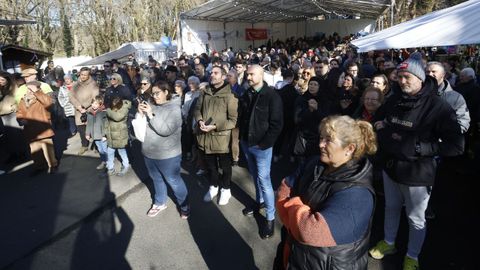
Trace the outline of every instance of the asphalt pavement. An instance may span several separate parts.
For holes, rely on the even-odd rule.
[[[69,140],[58,173],[54,175],[41,174],[30,178],[31,163],[22,164],[8,174],[0,176],[0,203],[2,218],[0,225],[0,268],[11,269],[271,269],[278,243],[281,224],[277,220],[275,236],[263,241],[259,234],[263,216],[245,217],[240,213],[244,206],[253,202],[254,187],[243,162],[233,169],[232,198],[227,206],[219,206],[216,202],[206,203],[201,200],[208,188],[208,180],[204,177],[197,177],[191,163],[182,163],[182,175],[188,187],[192,211],[189,220],[182,220],[173,202],[169,200],[167,209],[153,218],[145,216],[152,202],[153,187],[145,169],[138,145],[134,144],[129,153],[132,170],[124,177],[109,177],[95,169],[99,162],[98,154],[92,150],[81,156],[75,155],[80,145],[78,135]],[[478,200],[473,194],[469,184],[475,176],[457,176],[447,167],[444,182],[454,178],[461,185],[452,190],[449,184],[439,187],[439,198],[435,206],[437,217],[429,222],[429,228],[424,250],[420,259],[422,269],[480,269],[475,261],[476,251],[471,239],[478,240],[478,210]],[[370,259],[368,270],[401,269],[401,263],[406,249],[407,233],[406,220],[403,216],[397,243],[400,252],[381,261]],[[383,215],[383,198],[379,195],[372,231],[372,245],[382,237]],[[294,164],[285,159],[272,165],[272,177],[275,188],[280,182],[281,178],[293,170]]]

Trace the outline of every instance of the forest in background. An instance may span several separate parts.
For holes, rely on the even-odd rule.
[[[85,55],[96,56],[115,49],[124,43],[135,41],[159,41],[161,36],[176,37],[180,13],[207,1],[205,0],[104,0],[100,1],[92,0],[1,0],[0,5],[0,19],[24,19],[35,20],[37,24],[12,26],[0,26],[0,44],[13,44],[37,49],[52,52],[57,56],[69,56]],[[458,4],[465,0],[396,0],[394,10],[394,25],[433,11]],[[386,27],[390,26],[390,18],[388,10],[384,17]]]

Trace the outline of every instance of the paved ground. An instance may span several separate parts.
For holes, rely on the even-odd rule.
[[[70,142],[57,175],[51,176],[45,174],[29,178],[30,167],[18,168],[15,172],[0,177],[0,203],[2,218],[0,225],[0,268],[13,269],[270,269],[279,239],[278,232],[272,239],[262,240],[259,236],[260,216],[248,218],[241,215],[242,206],[253,201],[255,191],[244,167],[235,167],[233,175],[233,198],[227,206],[219,206],[215,203],[205,203],[201,200],[208,186],[206,179],[193,176],[193,168],[188,164],[184,164],[182,174],[188,186],[192,208],[192,214],[188,221],[181,220],[173,203],[169,201],[167,210],[152,219],[145,215],[151,204],[152,187],[138,152],[131,153],[131,162],[134,169],[125,177],[108,177],[94,170],[99,161],[93,150],[82,156],[74,155],[79,146],[78,137],[73,137]],[[471,189],[448,190],[446,199],[439,202],[438,218],[429,223],[429,232],[421,260],[423,269],[480,269],[474,259],[478,250],[464,244],[478,242],[478,224],[478,198],[465,199]],[[406,222],[403,218],[398,242],[399,254],[380,261],[370,260],[369,270],[399,269],[406,246]],[[382,237],[383,200],[379,197],[372,235],[372,244]],[[284,161],[273,165],[273,176],[275,187],[279,182],[280,178],[292,169],[292,164]],[[461,209],[459,213],[451,209]]]

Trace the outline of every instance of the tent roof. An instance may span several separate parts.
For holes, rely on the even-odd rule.
[[[115,59],[119,60],[126,57],[131,54],[135,53],[139,50],[156,51],[160,51],[164,50],[168,48],[166,45],[161,42],[133,42],[131,43],[123,44],[117,49],[113,51],[103,54],[85,62],[77,65],[78,66],[85,66],[98,65],[110,60]]]
[[[340,17],[355,16],[360,15],[361,18],[371,18],[375,19],[389,7],[391,0],[348,0],[344,1],[334,0],[212,0],[181,14],[182,18],[221,21],[266,22],[275,22],[296,21],[314,18],[323,15],[327,16]]]
[[[377,50],[422,47],[445,46],[467,44],[476,44],[480,43],[480,21],[477,16],[480,12],[480,1],[476,0],[472,0],[448,8],[433,12],[406,22],[402,23],[359,39],[352,41],[351,44],[356,47],[358,52],[363,52]]]

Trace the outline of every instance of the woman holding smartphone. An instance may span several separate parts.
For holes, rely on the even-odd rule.
[[[152,90],[153,103],[147,102],[143,102],[138,105],[138,112],[147,116],[147,127],[145,140],[142,144],[142,152],[148,172],[153,181],[155,190],[154,202],[147,214],[149,217],[153,217],[167,208],[167,189],[166,182],[171,187],[180,211],[180,215],[182,219],[187,219],[190,213],[190,209],[187,197],[188,192],[184,182],[180,174],[181,150],[181,130],[182,120],[180,102],[179,98],[172,99],[172,89],[167,82],[159,81],[153,85]]]

